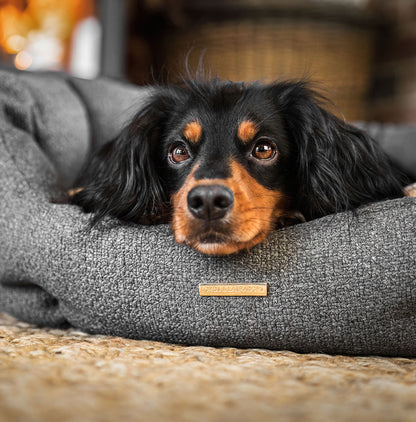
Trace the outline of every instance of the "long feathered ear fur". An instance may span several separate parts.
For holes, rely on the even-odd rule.
[[[94,213],[93,224],[107,216],[112,216],[127,221],[146,224],[166,221],[169,210],[168,199],[156,165],[156,152],[160,137],[167,119],[173,97],[165,93],[154,95],[146,106],[140,110],[128,125],[122,131],[116,139],[104,145],[92,158],[87,164],[79,179],[77,192],[71,199],[72,203],[82,206],[85,211]]]
[[[283,117],[290,142],[294,145],[296,160],[294,166],[297,170],[295,185],[299,188],[293,199],[295,208],[301,212],[308,220],[330,214],[355,208],[363,204],[389,198],[395,198],[403,195],[401,184],[396,176],[385,155],[374,141],[364,132],[344,122],[325,110],[319,105],[322,101],[318,95],[308,88],[304,82],[276,84],[273,98],[277,99],[279,111]]]

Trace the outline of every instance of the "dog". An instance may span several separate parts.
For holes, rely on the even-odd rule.
[[[347,123],[325,110],[323,99],[303,81],[281,81],[270,84],[229,82],[216,79],[208,82],[192,80],[180,85],[158,89],[116,138],[102,147],[86,165],[76,189],[72,193],[71,202],[81,206],[85,212],[94,213],[94,223],[107,216],[138,224],[170,223],[176,240],[205,254],[226,255],[249,249],[266,239],[269,233],[276,228],[314,219],[330,214],[354,209],[364,204],[403,196],[402,183],[377,143],[363,131]]]

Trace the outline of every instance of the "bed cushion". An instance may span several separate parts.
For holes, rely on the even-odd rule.
[[[91,230],[88,217],[78,207],[50,201],[59,196],[59,186],[70,186],[91,149],[111,139],[147,96],[150,89],[135,87],[104,79],[85,81],[54,73],[36,74],[2,71],[0,77],[0,311],[39,325],[56,326],[70,325],[92,333],[112,334],[127,337],[197,345],[251,347],[340,354],[364,354],[416,356],[416,198],[405,198],[377,203],[360,208],[356,213],[344,212],[276,231],[270,237],[268,242],[257,246],[250,251],[227,257],[206,256],[176,243],[168,225],[145,226],[124,224],[109,218]],[[264,297],[200,297],[198,287],[200,283],[268,283],[268,295]],[[416,129],[406,128],[406,141],[415,138]],[[396,141],[400,144],[402,129],[398,128]],[[397,133],[389,126],[392,138]]]

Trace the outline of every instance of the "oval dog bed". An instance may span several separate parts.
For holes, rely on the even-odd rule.
[[[416,356],[416,198],[405,198],[382,202],[363,207],[354,214],[349,211],[276,231],[267,242],[247,252],[225,257],[206,256],[176,243],[168,225],[146,226],[123,224],[110,219],[89,230],[89,216],[75,206],[50,202],[60,194],[55,184],[58,178],[65,189],[70,186],[91,148],[108,141],[136,109],[147,94],[147,90],[106,80],[84,81],[57,74],[32,74],[2,71],[0,75],[0,310],[27,321],[41,325],[60,326],[70,325],[90,332],[187,344],[282,349],[304,352]],[[216,297],[199,295],[199,283],[269,283],[266,297]],[[415,172],[415,129],[372,126],[371,130],[388,152],[387,137],[393,137],[413,154],[405,153],[404,166]]]

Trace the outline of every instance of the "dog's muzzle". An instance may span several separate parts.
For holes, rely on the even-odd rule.
[[[225,186],[219,185],[201,185],[195,187],[188,192],[187,201],[188,208],[192,215],[197,218],[208,221],[224,218],[231,209],[232,209],[234,201],[234,196],[232,191]]]

